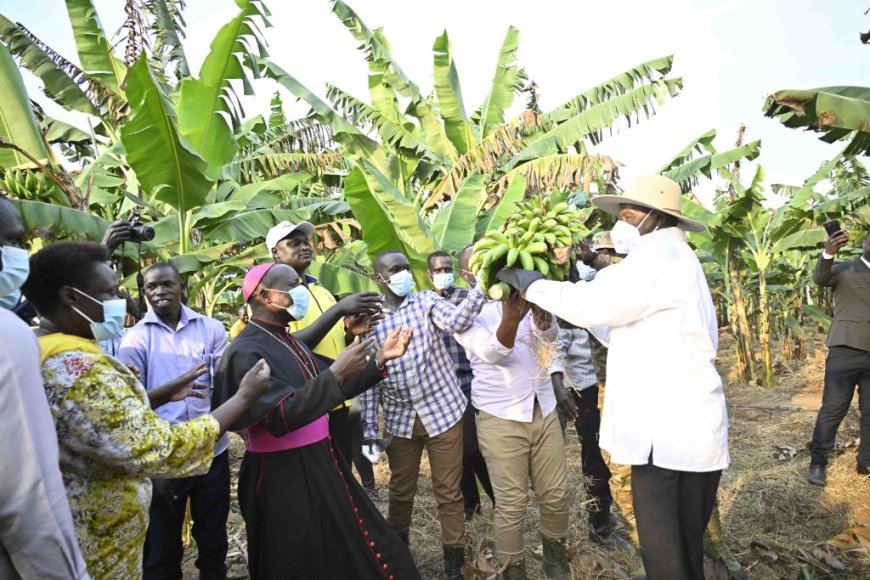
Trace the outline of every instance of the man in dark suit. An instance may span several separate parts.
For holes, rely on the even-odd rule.
[[[834,288],[834,318],[829,332],[823,398],[813,434],[810,466],[806,480],[813,485],[824,486],[826,482],[826,468],[829,456],[834,446],[837,429],[848,411],[857,384],[860,410],[860,443],[857,456],[857,472],[866,475],[870,474],[870,233],[863,239],[863,255],[848,262],[834,262],[834,256],[848,241],[848,235],[840,230],[830,237],[813,273],[813,279],[818,285]]]

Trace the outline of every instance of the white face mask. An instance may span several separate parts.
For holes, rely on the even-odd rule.
[[[594,279],[596,275],[597,271],[592,267],[585,264],[581,261],[577,261],[576,266],[579,278],[584,281],[590,281]]]
[[[454,275],[451,271],[447,273],[443,273],[433,274],[432,278],[433,282],[433,286],[438,290],[445,290],[454,286]]]
[[[639,228],[652,213],[652,212],[646,214],[639,224],[635,226],[621,220],[616,223],[611,231],[611,240],[617,254],[628,254],[635,245],[641,236]]]

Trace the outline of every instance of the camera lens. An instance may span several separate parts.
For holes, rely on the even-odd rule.
[[[147,241],[151,241],[155,236],[155,231],[152,227],[145,225],[140,224],[133,226],[133,236],[134,240]]]

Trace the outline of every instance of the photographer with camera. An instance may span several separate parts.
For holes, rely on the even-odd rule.
[[[140,222],[140,211],[138,207],[132,210],[130,218],[126,220],[119,220],[111,224],[104,234],[101,244],[107,247],[112,254],[122,244],[126,242],[140,243],[153,240],[156,231],[151,227]]]

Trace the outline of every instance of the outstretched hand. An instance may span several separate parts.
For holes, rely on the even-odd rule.
[[[378,292],[361,292],[359,293],[350,295],[337,302],[337,306],[342,316],[376,315],[382,311],[383,298]]]
[[[402,327],[398,327],[390,333],[387,336],[376,355],[376,361],[379,366],[383,366],[386,361],[397,359],[405,354],[413,334],[413,328],[409,327],[404,333]]]
[[[371,358],[375,343],[375,339],[371,337],[362,341],[358,335],[351,344],[342,351],[329,368],[341,384],[347,377],[357,374],[363,371]]]
[[[239,392],[244,394],[252,400],[257,399],[267,391],[270,383],[271,375],[271,369],[265,359],[260,359],[252,368],[248,370],[241,380],[239,388]]]

